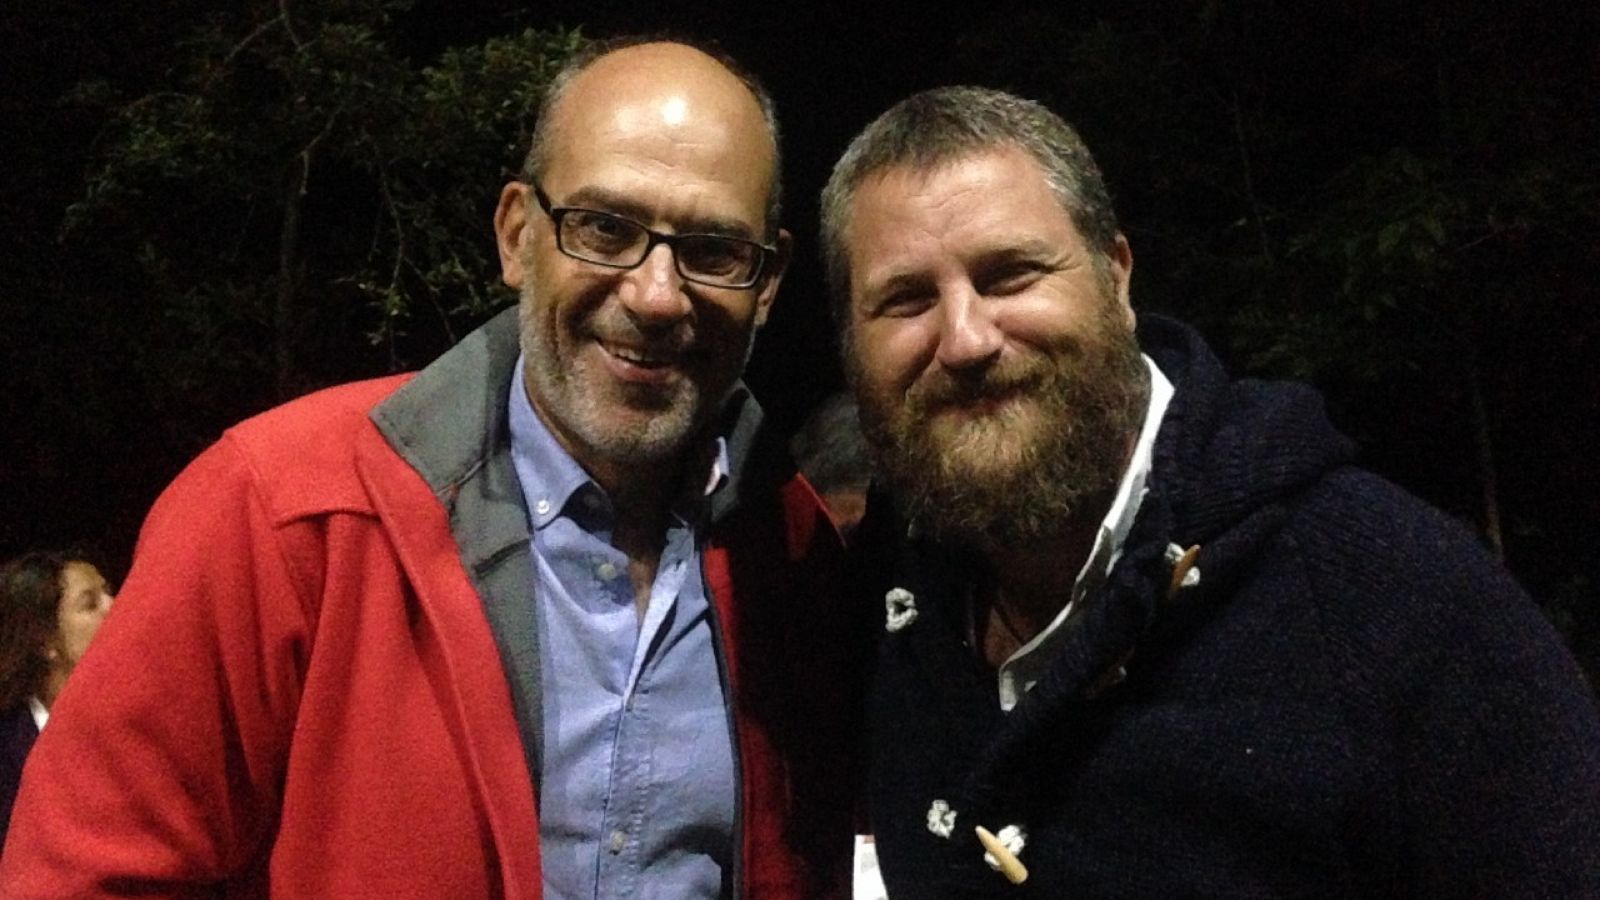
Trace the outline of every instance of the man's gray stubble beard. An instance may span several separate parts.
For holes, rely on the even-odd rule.
[[[609,433],[601,422],[601,412],[595,408],[595,398],[579,393],[578,387],[572,384],[569,372],[552,363],[546,347],[541,324],[534,312],[533,286],[529,282],[519,293],[518,325],[520,347],[527,361],[526,381],[529,392],[559,396],[563,415],[562,427],[571,430],[592,449],[614,462],[631,465],[655,465],[675,462],[725,407],[741,381],[738,376],[716,397],[679,409],[670,404],[644,429],[621,434]],[[751,329],[744,349],[740,372],[747,368],[759,329]],[[702,412],[697,422],[693,412],[697,408]],[[699,392],[700,385],[692,385],[690,391]]]

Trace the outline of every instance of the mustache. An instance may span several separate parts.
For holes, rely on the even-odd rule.
[[[944,370],[930,371],[925,379],[913,388],[907,399],[912,408],[925,412],[947,407],[957,407],[992,399],[999,399],[1016,394],[1031,392],[1043,386],[1048,379],[1047,366],[1021,363],[1003,368],[996,366],[979,373],[956,375]]]
[[[601,312],[590,316],[584,324],[584,329],[595,338],[605,342],[636,347],[651,353],[678,355],[686,353],[696,345],[697,340],[695,330],[688,321],[680,321],[658,328],[643,328],[627,314],[609,314]]]

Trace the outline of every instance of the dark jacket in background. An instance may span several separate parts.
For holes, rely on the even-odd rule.
[[[27,703],[22,703],[0,714],[0,848],[3,848],[13,806],[20,783],[23,765],[39,734],[30,709]]]

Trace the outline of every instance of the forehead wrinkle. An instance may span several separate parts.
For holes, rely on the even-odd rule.
[[[776,179],[774,146],[754,99],[740,96],[740,105],[731,105],[714,90],[689,90],[683,121],[669,124],[651,109],[660,105],[659,95],[611,100],[589,83],[577,84],[557,108],[559,118],[554,122],[551,161],[545,173],[546,183],[568,181],[573,189],[559,201],[560,205],[582,205],[625,216],[668,233],[704,233],[758,241],[766,228],[767,202]],[[693,193],[671,195],[657,192],[652,187],[680,183],[700,185]],[[623,196],[625,181],[612,181],[620,173],[644,190],[639,196]],[[585,183],[571,185],[573,178]]]

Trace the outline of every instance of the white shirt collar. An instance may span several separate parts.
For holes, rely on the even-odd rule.
[[[49,709],[35,696],[30,696],[28,699],[30,711],[37,729],[42,732],[49,717]]]
[[[1094,546],[1074,582],[1071,597],[1047,627],[1009,657],[997,673],[1001,708],[1009,712],[1041,677],[1064,633],[1064,625],[1079,600],[1105,579],[1118,559],[1147,491],[1146,482],[1153,464],[1153,445],[1166,410],[1174,394],[1174,387],[1150,358],[1143,356],[1150,375],[1150,396],[1140,433],[1114,499],[1098,530]]]

